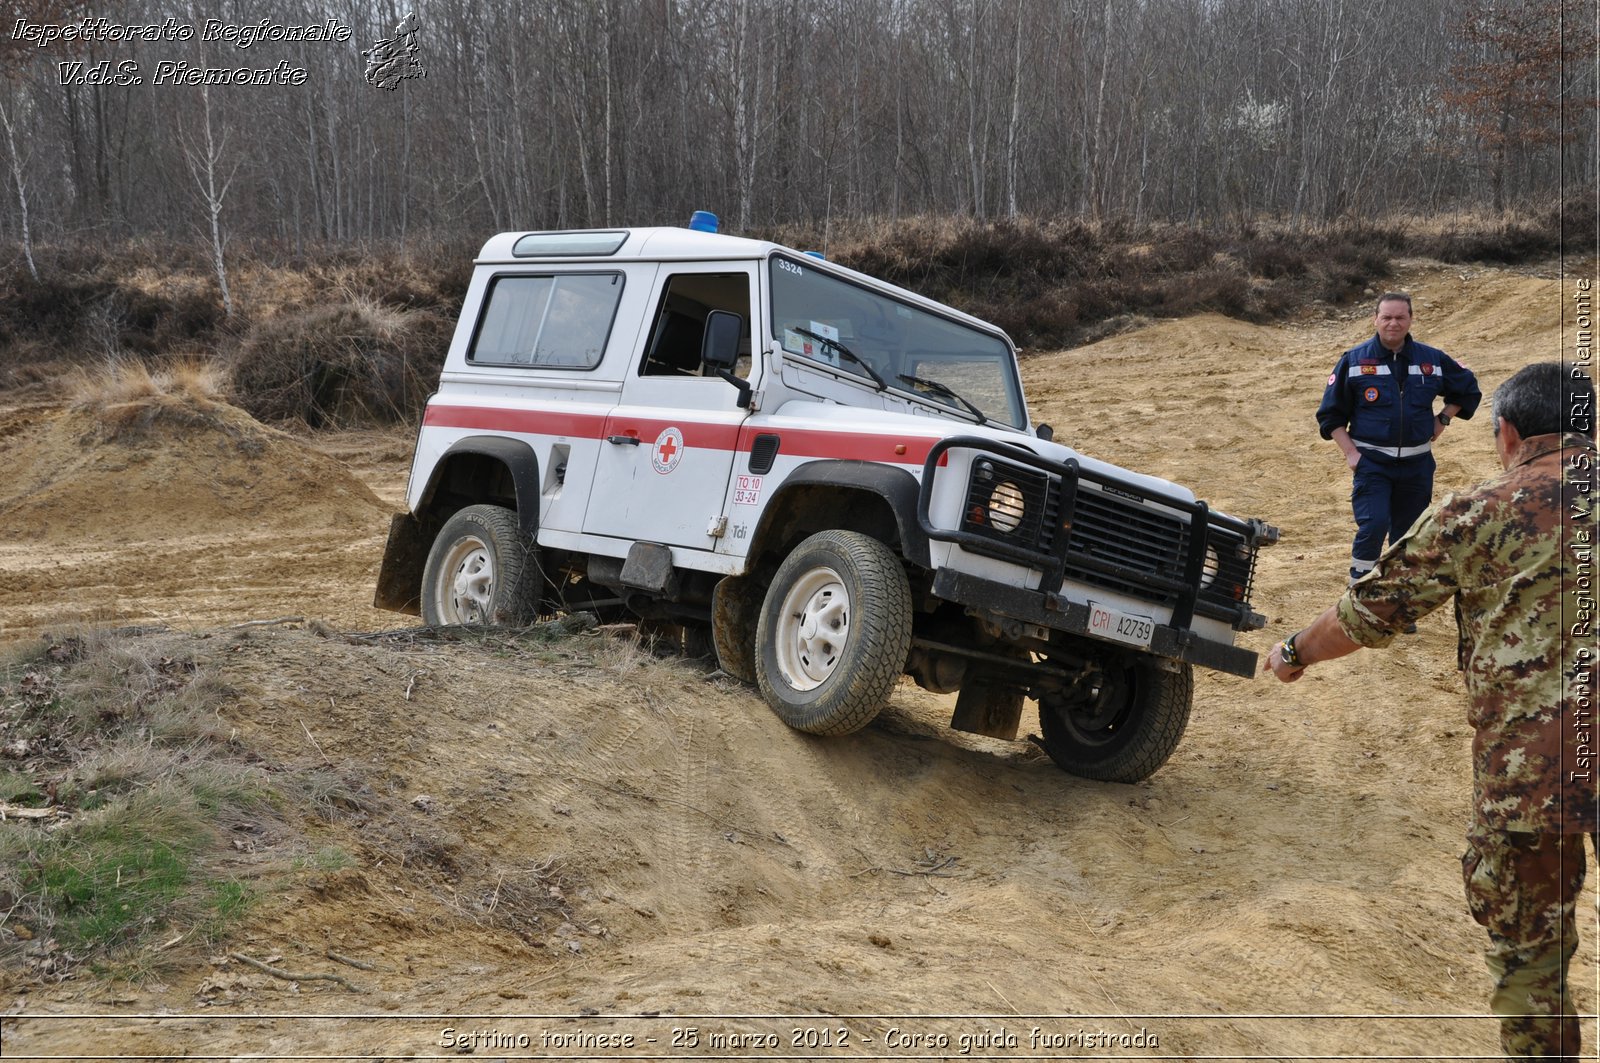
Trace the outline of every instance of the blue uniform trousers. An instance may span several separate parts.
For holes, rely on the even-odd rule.
[[[1386,537],[1391,543],[1403,536],[1431,502],[1433,476],[1436,464],[1432,452],[1398,459],[1363,449],[1353,475],[1352,502],[1357,531],[1353,544],[1350,577],[1353,582],[1372,569],[1383,550]]]

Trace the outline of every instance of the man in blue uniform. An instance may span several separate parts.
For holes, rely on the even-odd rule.
[[[1351,583],[1374,568],[1387,539],[1398,540],[1430,504],[1435,463],[1431,447],[1455,417],[1470,420],[1482,397],[1474,373],[1440,350],[1414,341],[1410,334],[1412,311],[1410,295],[1391,291],[1379,298],[1373,338],[1343,354],[1329,377],[1317,416],[1321,436],[1337,443],[1353,473],[1352,504],[1357,525],[1350,570]],[[1435,412],[1435,400],[1442,398],[1444,408]]]

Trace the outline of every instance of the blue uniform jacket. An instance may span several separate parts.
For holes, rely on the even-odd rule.
[[[1475,375],[1441,350],[1416,342],[1408,335],[1399,354],[1391,354],[1376,336],[1343,354],[1332,372],[1316,415],[1321,436],[1328,440],[1334,428],[1346,428],[1353,440],[1385,447],[1412,447],[1432,440],[1435,397],[1442,397],[1445,404],[1459,405],[1461,419],[1470,419],[1482,398]]]

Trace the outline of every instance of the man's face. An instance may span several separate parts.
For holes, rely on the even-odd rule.
[[[1375,318],[1375,327],[1382,343],[1390,349],[1396,349],[1402,344],[1411,327],[1412,318],[1411,309],[1403,300],[1387,300],[1379,305]]]

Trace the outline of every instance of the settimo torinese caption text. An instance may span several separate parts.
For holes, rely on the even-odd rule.
[[[309,24],[282,24],[266,18],[254,23],[234,23],[215,18],[189,24],[170,16],[160,23],[138,24],[119,23],[103,17],[88,17],[71,23],[37,23],[25,18],[16,19],[11,37],[43,49],[56,45],[74,46],[92,44],[186,42],[213,43],[244,51],[260,43],[349,42],[353,32],[336,17]],[[137,59],[87,61],[78,59],[57,62],[61,85],[159,85],[180,86],[209,85],[301,85],[309,78],[307,69],[282,58],[270,66],[206,65],[185,60],[162,59],[147,66]]]

